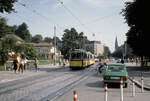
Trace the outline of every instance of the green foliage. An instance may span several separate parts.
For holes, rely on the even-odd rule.
[[[138,56],[141,56],[150,57],[149,51],[150,51],[149,47],[148,49],[147,46],[148,41],[149,43],[149,34],[150,32],[148,24],[149,26],[149,15],[148,13],[150,8],[148,0],[135,0],[132,2],[126,2],[126,4],[125,8],[122,13],[125,18],[126,22],[130,28],[128,32],[126,33],[127,37],[127,42],[132,49],[134,54]]]
[[[29,44],[24,43],[19,45],[18,44],[16,51],[16,53],[21,53],[22,54],[22,58],[26,58],[25,57],[28,59],[33,59],[37,58],[37,53],[34,47],[35,46],[33,46]]]
[[[45,42],[52,43],[53,43],[53,39],[49,37],[45,37],[43,41]]]
[[[16,40],[13,38],[5,38],[7,39],[3,39],[1,42],[1,43],[0,47],[1,45],[0,53],[0,58],[1,64],[4,64],[8,59],[8,57],[10,57],[9,53],[14,51],[15,49],[16,44]]]
[[[5,70],[4,66],[0,65],[0,71],[4,71]]]
[[[39,34],[38,34],[34,36],[33,35],[31,42],[36,42],[34,43],[42,42],[43,41],[43,37]]]
[[[104,47],[104,53],[103,54],[104,58],[108,58],[111,54],[109,47],[105,46]]]
[[[24,41],[29,42],[30,42],[32,37],[28,29],[28,27],[26,23],[22,23],[22,24],[18,26],[15,32],[15,34],[24,40]]]
[[[11,32],[11,31],[7,24],[7,20],[4,18],[0,17],[0,38],[3,37],[7,32],[7,34]]]
[[[65,58],[68,58],[69,56],[69,52],[71,49],[82,48],[82,49],[86,49],[86,45],[88,42],[88,40],[86,36],[85,37],[83,32],[79,33],[77,32],[75,28],[71,28],[70,30],[68,29],[64,30],[64,34],[62,38],[62,46],[61,51]]]
[[[62,47],[62,41],[58,38],[60,37],[56,37],[56,46],[60,51]],[[52,42],[54,46],[55,44],[55,37],[53,37]]]
[[[14,11],[13,4],[18,0],[0,0],[0,13],[8,12],[9,13],[12,11]]]
[[[119,47],[116,51],[112,53],[112,56],[118,58],[122,58],[123,57],[123,53],[121,48]]]
[[[24,44],[21,44],[17,43],[16,39],[12,38],[7,38],[0,41],[0,58],[1,64],[7,63],[6,62],[10,56],[9,54],[12,52],[17,53],[21,53],[22,54],[22,58],[27,57],[29,59],[35,59],[33,58],[37,57],[37,53],[35,49],[32,45],[26,44],[22,43]]]

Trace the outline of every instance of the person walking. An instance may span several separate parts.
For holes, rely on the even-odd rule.
[[[121,58],[121,63],[124,64],[124,60],[122,59]]]
[[[28,69],[27,68],[27,65],[28,61],[26,57],[25,56],[24,63],[24,70]]]
[[[16,72],[18,67],[17,63],[18,63],[17,59],[14,59],[13,62],[13,69],[16,74]]]
[[[19,69],[19,73],[21,70],[21,73],[23,73],[24,67],[24,60],[22,58],[21,60]]]
[[[38,63],[39,63],[37,58],[36,57],[34,63],[36,71],[38,71]]]

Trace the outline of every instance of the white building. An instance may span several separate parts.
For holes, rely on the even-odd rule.
[[[61,56],[61,52],[56,48],[52,45],[54,44],[43,42],[39,43],[29,43],[32,44],[34,46],[37,52],[39,57],[41,58],[39,59],[54,59],[54,55],[56,55],[56,58],[59,58]]]
[[[96,57],[99,56],[103,56],[104,50],[104,45],[102,45],[100,41],[90,41],[89,46],[94,50],[92,51]]]

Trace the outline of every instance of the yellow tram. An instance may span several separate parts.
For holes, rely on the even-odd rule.
[[[94,56],[91,52],[87,52],[88,58],[88,63],[89,61],[88,66],[90,65],[93,65],[95,62]]]
[[[76,69],[80,68],[81,69],[89,66],[95,63],[94,58],[92,54],[92,53],[86,51],[82,49],[75,49],[71,51],[70,54],[69,63],[69,67],[72,69]]]

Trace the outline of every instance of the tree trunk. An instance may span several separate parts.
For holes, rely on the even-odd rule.
[[[143,56],[141,56],[141,65],[143,68],[144,65]]]

